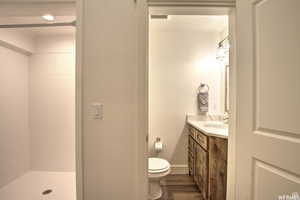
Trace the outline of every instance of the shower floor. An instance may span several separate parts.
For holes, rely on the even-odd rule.
[[[7,185],[1,188],[0,189],[0,199],[3,200],[76,200],[75,172],[59,172],[37,171],[29,171],[29,172],[20,177]],[[53,191],[45,195],[41,194],[48,189]]]

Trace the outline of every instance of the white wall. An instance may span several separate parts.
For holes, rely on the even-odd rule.
[[[30,137],[28,119],[28,73],[29,61],[28,57],[24,55],[0,46],[0,59],[1,63],[0,72],[0,143],[0,187],[6,184],[27,171],[30,167]]]
[[[114,200],[147,200],[147,167],[146,146],[147,91],[146,82],[147,77],[146,46],[146,28],[147,12],[146,0],[131,1],[109,0],[104,3],[98,0],[84,0],[82,14],[84,27],[82,37],[82,75],[82,117],[83,179],[84,189],[83,194],[85,200],[97,200],[101,199]],[[91,106],[92,102],[101,102],[104,106],[104,120],[94,120],[91,114]]]
[[[75,170],[75,53],[74,36],[44,36],[36,39],[36,51],[30,58],[29,84],[30,90],[29,96],[30,102],[30,119],[31,141],[31,168],[35,170],[60,171],[71,171]]]
[[[219,41],[220,33],[216,31],[214,32],[205,32],[197,30],[183,29],[179,31],[173,30],[159,30],[155,29],[151,30],[151,25],[150,28],[149,77],[149,148],[150,156],[156,155],[153,151],[153,144],[156,137],[161,137],[164,143],[165,147],[159,156],[168,160],[174,165],[187,165],[187,138],[188,134],[185,128],[185,120],[186,114],[198,114],[197,99],[197,89],[201,82],[208,84],[210,88],[209,97],[209,114],[218,114],[222,113],[222,105],[224,101],[221,100],[221,69],[219,64],[215,58],[217,45]]]
[[[0,36],[1,34],[0,41],[0,45],[3,46],[4,46],[13,50],[24,54],[29,55],[35,50],[34,39],[33,37],[23,31],[21,31],[14,29],[0,29]],[[1,21],[1,17],[0,19]]]

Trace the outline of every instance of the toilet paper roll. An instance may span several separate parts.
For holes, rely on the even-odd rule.
[[[163,147],[163,146],[162,142],[156,142],[155,141],[154,146],[155,151],[159,152],[162,151]]]

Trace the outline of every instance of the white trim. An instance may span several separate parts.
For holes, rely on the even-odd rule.
[[[136,161],[137,165],[136,167],[137,171],[136,176],[136,193],[135,200],[146,200],[148,195],[148,143],[146,138],[148,137],[148,13],[147,0],[135,0],[136,8],[136,15],[137,41],[137,73],[136,71],[137,79],[136,98],[137,105],[136,109],[137,113],[136,118],[137,122],[137,126],[136,147]]]
[[[171,165],[171,173],[169,173],[173,175],[177,174],[175,175],[182,174],[187,174],[189,173],[188,166],[189,165]]]
[[[189,1],[181,0],[149,0],[149,4],[150,12],[157,13],[169,14],[171,12],[172,14],[197,15],[206,14],[213,15],[217,15],[225,11],[221,9],[228,8],[229,12],[225,13],[229,16],[229,24],[232,26],[229,32],[229,36],[233,38],[234,43],[236,43],[235,24],[236,17],[235,4],[235,0],[228,4],[228,2],[223,1],[223,4],[216,0],[213,2],[198,0],[187,0]],[[236,89],[237,87],[236,82],[237,76],[237,69],[236,58],[237,60],[235,45],[237,44],[234,44],[230,52],[230,62],[231,66],[230,75],[230,95],[229,132],[228,153],[228,166],[227,171],[228,175],[227,178],[227,199],[234,200],[236,199],[236,179],[235,175],[236,171],[236,161],[235,163],[236,152],[235,148],[236,144],[236,117],[237,113],[236,100],[237,93]],[[184,165],[171,165],[171,174],[183,174],[188,173],[188,168],[184,168]],[[218,6],[216,6],[216,2],[218,2]]]
[[[76,7],[76,18],[77,22],[76,27],[76,109],[75,107],[76,113],[76,118],[75,141],[76,163],[76,199],[79,200],[83,200],[83,161],[82,148],[83,150],[82,144],[83,146],[82,139],[82,70],[83,58],[82,54],[83,50],[82,51],[83,45],[83,40],[82,42],[83,34],[82,16],[83,12],[83,0],[77,0]]]
[[[2,40],[0,40],[0,46],[16,52],[22,54],[26,56],[31,56],[32,54],[32,52],[26,49],[10,43]]]
[[[212,7],[235,7],[235,0],[229,1],[223,1],[219,0],[211,1],[203,1],[199,0],[197,1],[193,0],[187,1],[181,1],[155,0],[149,0],[148,5],[151,6],[189,6],[193,6]]]
[[[236,125],[237,113],[236,115],[237,109],[237,102],[236,98],[237,94],[237,64],[236,59],[237,61],[236,52],[236,12],[234,8],[229,14],[229,36],[231,49],[230,50],[230,59],[229,63],[230,67],[229,70],[230,76],[229,74],[230,79],[229,84],[229,132],[228,141],[228,151],[227,174],[227,199],[234,200],[236,199],[235,195],[236,189],[236,175],[235,177],[236,169],[236,129],[237,123]]]
[[[196,6],[191,6],[187,7],[177,6],[162,6],[160,7],[156,6],[151,6],[153,7],[149,7],[150,14],[155,14],[159,15],[163,14],[174,15],[228,15],[228,14],[232,8],[230,7],[216,7]]]

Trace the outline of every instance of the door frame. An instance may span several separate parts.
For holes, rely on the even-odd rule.
[[[236,83],[237,77],[236,52],[236,16],[235,1],[230,2],[226,1],[220,1],[210,2],[204,1],[192,2],[188,2],[184,0],[176,1],[177,2],[170,1],[150,0],[148,3],[148,9],[149,13],[162,14],[168,14],[205,15],[217,15],[224,14],[228,15],[229,34],[229,38],[231,38],[230,44],[231,48],[230,55],[230,67],[229,72],[230,76],[229,87],[229,100],[230,98],[229,106],[230,110],[229,115],[229,126],[228,147],[228,154],[227,177],[227,199],[234,200],[236,199],[236,182],[235,171],[236,161],[235,163],[236,154],[235,150],[236,146],[236,115],[237,111],[236,106],[237,87]],[[162,11],[166,11],[168,13],[162,13]],[[149,39],[147,43],[149,46]]]
[[[229,96],[230,100],[229,127],[230,134],[228,140],[228,163],[229,163],[227,171],[228,172],[227,179],[227,199],[235,200],[235,158],[236,118],[236,87],[237,72],[235,47],[236,45],[236,31],[235,20],[236,16],[235,7],[235,1],[226,1],[222,0],[211,2],[203,1],[199,0],[198,2],[189,2],[184,0],[176,1],[177,2],[158,0],[150,0],[148,3],[148,10],[153,7],[166,9],[167,8],[176,12],[180,12],[180,9],[185,8],[189,14],[211,14],[209,15],[219,14],[227,10],[227,14],[229,17],[229,34],[231,35],[233,44],[231,44],[230,59],[231,66],[230,75],[230,94]],[[83,0],[76,0],[76,18],[77,23],[76,30],[76,186],[77,200],[83,200],[84,195],[83,172],[83,158],[82,154],[83,149],[82,136],[82,117],[83,113],[82,108],[82,67],[83,59],[82,61],[83,31],[84,27],[82,23],[83,4]],[[143,37],[146,38],[144,46],[148,53],[148,43],[149,45],[148,34],[148,29]],[[145,154],[140,160],[145,160],[144,164],[147,163],[148,155]],[[140,194],[136,196],[145,196],[144,192],[144,188],[140,188]],[[148,92],[148,78],[146,84],[147,87],[144,92]],[[142,120],[146,124],[148,124],[148,119],[146,118]],[[145,25],[148,27],[149,23],[145,18]],[[138,179],[143,181],[145,177],[137,177]],[[145,172],[147,172],[147,168],[144,168]],[[145,187],[142,183],[140,187]],[[143,140],[145,138],[141,138],[139,141]],[[148,60],[148,54],[146,59]]]
[[[82,126],[83,114],[82,107],[83,109],[82,92],[83,87],[82,82],[82,71],[83,61],[82,57],[83,39],[83,30],[84,28],[82,24],[83,2],[83,0],[76,0],[76,54],[75,52],[76,58],[76,84],[75,88],[76,88],[75,94],[76,98],[75,103],[76,108],[75,109],[76,116],[75,135],[75,151],[76,165],[75,169],[76,173],[76,200],[84,200],[84,194],[83,173],[83,145],[82,138],[83,140]]]

